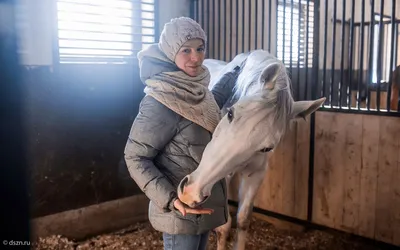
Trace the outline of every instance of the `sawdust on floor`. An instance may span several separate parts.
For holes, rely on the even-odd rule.
[[[326,232],[317,230],[312,230],[305,232],[292,232],[277,229],[272,225],[260,219],[252,218],[246,246],[246,250],[290,250],[294,249],[301,250],[315,250],[319,249],[340,250],[346,249],[357,250],[376,250],[381,249],[376,246],[372,246],[361,239],[347,234]],[[152,229],[149,223],[138,223],[132,226],[116,232],[93,237],[84,241],[76,242],[61,236],[53,236],[40,239],[34,243],[32,249],[38,250],[53,249],[51,250],[66,249],[83,250],[96,249],[109,250],[113,249],[124,250],[132,249],[137,250],[163,250],[162,234]],[[209,243],[208,250],[216,249],[216,242],[214,234],[211,234]],[[233,241],[236,229],[232,228],[229,241],[228,250],[233,250]]]

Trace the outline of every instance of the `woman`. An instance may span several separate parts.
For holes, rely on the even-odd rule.
[[[187,17],[180,17],[172,20],[164,26],[159,42],[138,53],[141,79],[146,86],[145,91],[146,95],[141,102],[138,115],[133,123],[125,150],[125,160],[131,176],[150,200],[149,209],[149,221],[156,230],[163,232],[164,250],[205,250],[207,244],[209,231],[227,222],[228,206],[225,180],[221,180],[214,185],[211,195],[203,205],[205,208],[190,208],[183,204],[177,197],[176,189],[181,179],[186,175],[194,171],[198,165],[205,147],[210,140],[213,132],[220,119],[220,110],[231,94],[238,72],[238,67],[233,71],[226,74],[215,86],[212,91],[207,90],[210,80],[210,74],[208,70],[203,64],[205,54],[206,36],[199,24]]]

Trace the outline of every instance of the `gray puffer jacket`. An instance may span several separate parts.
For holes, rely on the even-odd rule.
[[[181,179],[195,170],[198,166],[205,148],[211,139],[212,135],[209,131],[177,114],[150,96],[145,96],[140,105],[138,114],[132,126],[125,150],[125,159],[130,175],[150,200],[149,209],[149,220],[155,230],[171,234],[200,234],[206,231],[211,230],[227,222],[228,209],[226,184],[224,179],[217,182],[214,186],[210,198],[201,206],[214,209],[212,215],[200,215],[188,214],[184,216],[174,208],[172,201],[177,197],[176,189]],[[220,109],[224,105],[231,95],[234,84],[239,70],[236,68],[231,72],[226,73],[217,84],[213,87],[212,92]]]

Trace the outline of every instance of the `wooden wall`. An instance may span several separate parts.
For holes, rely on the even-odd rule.
[[[400,117],[390,117],[355,114],[345,114],[329,112],[318,112],[316,116],[315,161],[314,185],[313,222],[348,232],[394,244],[400,246]]]
[[[394,117],[339,113],[318,111],[316,115],[315,148],[314,155],[314,181],[312,222],[321,225],[392,244],[400,246],[400,117]],[[307,219],[307,209],[309,157],[309,143],[310,127],[309,121],[298,121],[293,123],[290,131],[276,150],[269,159],[269,169],[255,199],[255,207],[275,212],[303,220]],[[230,186],[230,198],[237,201],[238,181],[235,177]]]

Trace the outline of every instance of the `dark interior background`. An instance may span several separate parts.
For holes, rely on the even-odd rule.
[[[28,149],[29,181],[30,185],[29,192],[31,203],[31,218],[37,217],[129,196],[141,192],[129,175],[123,159],[123,152],[131,125],[137,113],[138,106],[143,96],[144,85],[140,82],[137,64],[124,65],[58,65],[54,68],[40,67],[28,69],[23,67],[23,75],[24,91],[23,95],[24,107],[24,126],[27,131],[27,137],[25,141]]]

